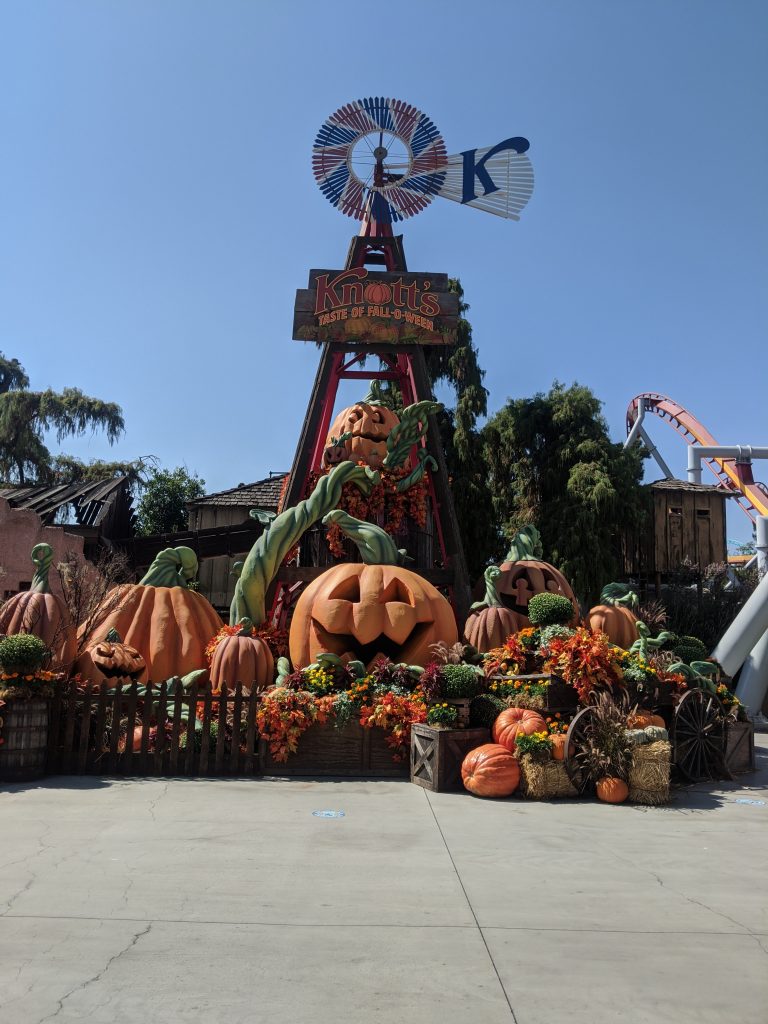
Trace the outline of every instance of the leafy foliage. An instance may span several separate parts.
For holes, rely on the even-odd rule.
[[[118,405],[87,396],[80,389],[72,387],[57,393],[51,389],[38,392],[28,390],[30,381],[18,359],[8,359],[0,352],[0,479],[24,484],[30,481],[49,483],[55,478],[54,458],[44,442],[44,432],[53,431],[59,443],[66,437],[83,435],[88,429],[105,431],[110,444],[114,443],[124,431],[122,411]]]
[[[605,579],[615,578],[619,571],[617,539],[619,526],[640,530],[647,514],[648,498],[641,485],[642,459],[639,448],[626,449],[610,440],[600,401],[588,388],[575,383],[568,388],[557,381],[547,394],[539,393],[532,398],[512,400],[488,422],[483,431],[484,451],[496,520],[510,537],[521,525],[536,522],[541,530],[545,556],[562,571],[583,599],[593,601]]]
[[[480,687],[481,677],[475,667],[468,665],[447,664],[441,667],[444,684],[444,696],[449,699],[471,698],[476,695]]]
[[[528,618],[533,626],[566,626],[573,617],[574,613],[573,605],[569,599],[561,595],[550,593],[540,593],[533,596],[528,602]]]
[[[177,467],[172,470],[162,470],[154,468],[149,472],[147,481],[137,507],[137,534],[144,536],[181,531],[187,529],[189,518],[186,504],[204,495],[205,482],[194,473],[190,474],[186,467]]]
[[[0,639],[0,664],[5,668],[13,668],[20,672],[34,672],[44,664],[50,655],[50,651],[42,639],[32,634],[15,634]]]

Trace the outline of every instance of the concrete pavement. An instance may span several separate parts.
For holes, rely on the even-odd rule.
[[[465,794],[430,794],[408,783],[281,780],[116,780],[61,778],[0,790],[0,1024],[88,1021],[92,1024],[174,1024],[178,1022],[300,1024],[433,1024],[571,1024],[611,1022],[697,1024],[765,1024],[768,1019],[768,842],[768,736],[758,737],[762,771],[733,783],[677,791],[673,805],[656,809],[571,802],[480,801]]]

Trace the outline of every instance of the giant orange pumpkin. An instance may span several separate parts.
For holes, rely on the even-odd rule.
[[[76,655],[76,636],[69,612],[64,600],[50,591],[48,577],[53,558],[53,549],[47,543],[39,543],[32,549],[31,556],[35,569],[30,589],[14,595],[0,608],[0,634],[10,635],[20,633],[37,635],[52,651],[52,668],[57,669],[70,669]]]
[[[638,604],[637,594],[624,584],[613,583],[604,587],[600,597],[601,603],[590,610],[588,616],[588,624],[591,629],[605,633],[614,645],[628,650],[639,637],[637,626],[637,615],[632,609]]]
[[[540,533],[535,526],[530,525],[517,532],[512,540],[506,559],[500,566],[501,572],[496,584],[502,603],[524,619],[523,629],[530,625],[527,615],[528,601],[537,594],[550,592],[567,597],[573,605],[574,613],[571,624],[575,626],[579,618],[578,603],[570,585],[561,572],[553,566],[541,560],[542,549]],[[479,581],[474,592],[479,597],[481,593],[481,584]]]
[[[498,593],[497,584],[501,571],[497,566],[490,566],[485,571],[486,593],[483,601],[473,606],[464,627],[464,639],[482,653],[486,652],[503,645],[510,635],[524,628],[528,623],[527,618],[519,615],[503,605]]]
[[[218,643],[211,662],[210,676],[213,687],[219,690],[225,682],[232,688],[240,681],[248,689],[263,690],[274,682],[274,659],[268,646],[262,638],[252,635],[253,623],[249,618],[242,618],[238,624],[239,628],[237,633],[223,637]]]
[[[114,628],[126,644],[137,650],[147,664],[140,677],[142,681],[161,682],[173,676],[183,676],[191,671],[206,668],[205,646],[224,624],[208,601],[200,594],[187,588],[197,571],[197,558],[189,547],[176,547],[161,551],[140,583],[122,587],[108,595],[103,606],[103,617],[97,613],[99,634]],[[103,682],[105,677],[94,662],[89,646],[76,663],[76,670],[93,682]]]
[[[635,613],[624,607],[601,604],[590,609],[588,616],[588,623],[590,630],[604,632],[613,644],[624,649],[628,650],[639,637],[636,624],[637,618]]]
[[[493,726],[492,733],[494,742],[499,743],[511,752],[515,751],[516,739],[519,734],[529,735],[535,732],[547,732],[546,723],[542,716],[536,712],[531,710],[513,707],[502,711],[496,719]]]
[[[427,581],[412,571],[396,565],[373,565],[347,563],[335,566],[310,583],[297,602],[290,629],[290,655],[295,669],[304,667],[316,660],[318,654],[329,652],[347,660],[358,660],[369,666],[382,655],[394,661],[424,666],[433,658],[429,645],[442,641],[450,646],[458,640],[456,622],[449,602]]]
[[[464,759],[461,769],[462,778],[465,788],[476,796],[487,797],[505,797],[510,795],[517,789],[520,779],[520,769],[517,759],[502,745],[492,743],[483,745],[469,752]]]
[[[341,411],[333,421],[326,443],[328,451],[334,450],[334,455],[325,454],[327,460],[338,461],[338,449],[342,445],[346,452],[346,458],[355,462],[364,462],[375,469],[380,468],[387,453],[386,442],[389,433],[400,421],[396,413],[384,405],[362,401]],[[337,440],[346,434],[350,436],[341,442]]]

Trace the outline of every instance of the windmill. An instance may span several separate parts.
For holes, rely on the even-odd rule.
[[[362,222],[358,234],[353,238],[343,270],[311,269],[307,288],[297,290],[293,330],[294,340],[313,341],[321,346],[321,359],[284,498],[284,508],[296,504],[305,494],[311,474],[321,470],[339,383],[345,379],[395,381],[406,405],[432,399],[425,357],[426,348],[455,344],[459,301],[449,289],[447,274],[408,273],[401,235],[395,235],[392,226],[425,210],[436,196],[508,219],[518,220],[534,190],[528,140],[515,136],[488,147],[448,155],[443,138],[431,119],[407,102],[370,97],[346,104],[325,120],[317,134],[312,153],[312,169],[320,190],[337,210]],[[417,456],[431,460],[438,468],[428,476],[429,500],[433,515],[436,550],[416,566],[424,576],[449,589],[459,619],[466,613],[470,599],[469,582],[437,425],[433,418]],[[291,587],[312,578],[313,566],[284,567],[278,577],[284,598]],[[368,356],[377,358],[379,368],[372,372],[362,369]]]

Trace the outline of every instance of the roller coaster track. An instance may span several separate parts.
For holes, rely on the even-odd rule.
[[[633,398],[628,405],[626,417],[627,432],[630,432],[637,418],[640,407],[646,413],[652,413],[669,424],[690,445],[716,446],[718,443],[690,412],[667,396],[654,393],[641,393]],[[761,482],[745,483],[734,459],[702,459],[719,483],[733,493],[738,504],[753,523],[757,515],[768,516],[768,488]]]

